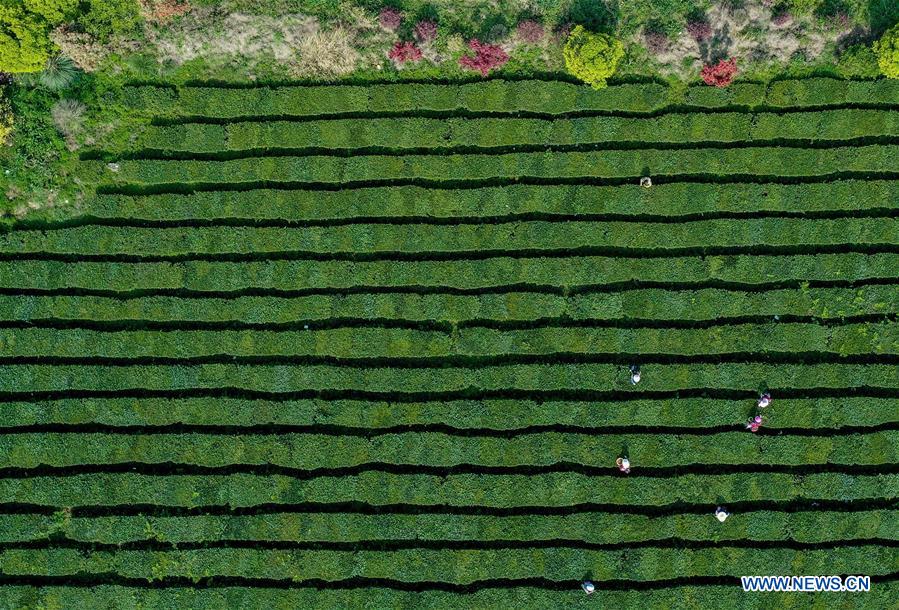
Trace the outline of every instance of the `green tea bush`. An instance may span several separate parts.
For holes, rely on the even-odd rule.
[[[599,34],[590,32],[581,26],[577,26],[570,34],[565,44],[563,51],[566,67],[571,74],[589,84],[595,89],[600,89],[606,85],[606,80],[614,74],[620,61],[624,56],[624,46],[620,41],[607,34]]]

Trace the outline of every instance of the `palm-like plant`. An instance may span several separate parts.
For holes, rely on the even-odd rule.
[[[44,69],[37,75],[37,84],[51,91],[56,91],[65,89],[72,85],[77,79],[79,74],[78,68],[70,58],[62,55],[58,55],[51,58]]]

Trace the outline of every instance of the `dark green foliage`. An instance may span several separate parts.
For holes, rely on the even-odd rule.
[[[140,20],[140,14],[137,0],[86,0],[87,10],[80,16],[79,21],[85,31],[95,36],[102,41],[108,41],[114,37],[128,37],[136,33]]]

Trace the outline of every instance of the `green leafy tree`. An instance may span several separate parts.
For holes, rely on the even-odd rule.
[[[877,57],[879,67],[881,72],[889,78],[899,78],[899,23],[883,35],[880,40],[874,43],[874,51]]]
[[[15,0],[0,0],[0,71],[11,73],[33,72],[41,69],[49,59],[52,47],[48,34],[48,23],[38,15],[25,12],[23,5]]]
[[[87,32],[95,36],[102,41],[107,41],[114,36],[119,35],[127,36],[135,32],[140,21],[140,11],[136,0],[89,0],[87,12],[78,20]]]
[[[848,78],[857,77],[874,78],[880,74],[877,58],[872,48],[866,45],[855,45],[846,49],[839,57],[837,67],[837,72],[844,77]]]
[[[579,25],[570,34],[563,49],[563,53],[567,70],[576,77],[589,84],[595,89],[600,89],[606,85],[606,80],[614,74],[619,63],[625,54],[622,42],[609,35],[590,32]]]
[[[26,11],[40,16],[47,22],[49,26],[55,26],[71,18],[77,13],[78,7],[78,0],[24,0],[23,4]]]

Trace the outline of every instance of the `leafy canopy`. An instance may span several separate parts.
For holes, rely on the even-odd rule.
[[[889,78],[899,78],[899,23],[883,35],[881,39],[874,43],[874,51],[877,57],[879,67],[882,73]]]
[[[52,46],[49,39],[47,22],[38,15],[26,12],[21,4],[10,0],[0,0],[0,71],[11,73],[33,72],[41,69],[49,59]]]
[[[607,34],[593,33],[578,25],[570,34],[564,47],[563,52],[566,68],[572,75],[589,84],[596,89],[600,89],[606,85],[606,80],[613,75],[625,53],[623,43]]]

